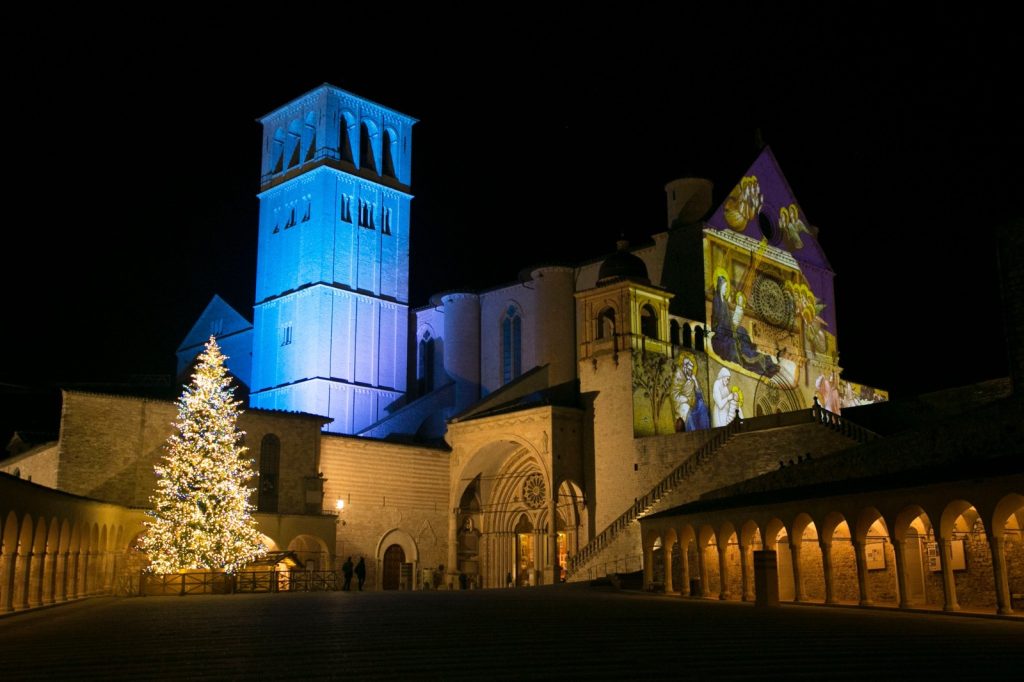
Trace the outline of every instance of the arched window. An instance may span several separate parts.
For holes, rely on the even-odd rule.
[[[615,309],[609,306],[600,311],[597,318],[597,322],[596,339],[610,339],[615,337]]]
[[[297,166],[300,161],[301,147],[301,126],[299,120],[295,119],[289,124],[288,135],[286,143],[287,147],[286,157],[288,158],[287,167],[290,168]]]
[[[303,130],[302,143],[305,150],[303,161],[311,161],[315,156],[317,143],[316,134],[316,114],[310,111],[306,116]]]
[[[354,117],[348,112],[343,112],[339,128],[339,158],[344,161],[354,164],[352,137],[355,131],[356,123]]]
[[[375,153],[375,145],[377,134],[376,128],[372,122],[368,121],[363,121],[360,127],[360,159],[359,164],[360,168],[367,169],[377,172],[377,165]]]
[[[429,331],[425,331],[418,345],[418,368],[419,392],[421,396],[433,390],[434,380],[435,342]]]
[[[695,332],[695,341],[694,346],[695,350],[700,351],[704,351],[705,347],[705,332],[703,327],[697,325]]]
[[[680,328],[678,321],[673,319],[674,320],[670,320],[670,340],[673,345],[681,345]]]
[[[502,338],[502,383],[506,384],[521,375],[521,335],[522,323],[520,313],[514,305],[509,305],[502,320],[501,326]]]
[[[648,304],[644,304],[641,308],[640,312],[641,320],[641,335],[654,339],[658,339],[658,317],[653,307]]]
[[[395,167],[395,161],[398,157],[399,148],[398,147],[398,137],[397,132],[390,128],[386,128],[385,133],[383,150],[383,174],[393,178],[397,178]]]
[[[271,162],[270,173],[278,173],[283,170],[284,152],[286,136],[284,129],[279,127],[275,132],[271,145]]]
[[[682,345],[687,348],[691,348],[693,344],[692,333],[692,329],[688,323],[684,323],[682,329]]]
[[[277,513],[278,509],[278,492],[280,460],[280,440],[275,434],[266,434],[261,441],[259,463],[259,487],[257,509],[261,512]]]

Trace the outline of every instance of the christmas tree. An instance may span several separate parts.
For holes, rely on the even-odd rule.
[[[244,435],[236,426],[240,401],[235,400],[224,363],[225,358],[212,336],[200,356],[191,384],[185,388],[177,403],[178,419],[174,425],[177,432],[168,438],[162,463],[156,465],[157,487],[151,499],[153,510],[146,513],[152,519],[145,522],[146,530],[140,541],[140,548],[149,556],[153,573],[169,573],[184,569],[222,569],[231,573],[265,553],[249,499],[253,489],[245,485],[255,474],[252,460],[243,458],[247,448],[239,443]]]

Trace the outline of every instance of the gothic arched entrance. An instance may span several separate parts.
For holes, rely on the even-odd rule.
[[[405,553],[402,547],[397,544],[392,544],[385,550],[383,558],[382,581],[382,589],[387,590],[396,590],[400,588],[401,576],[401,568],[405,561]]]
[[[520,519],[515,529],[516,542],[515,546],[516,568],[515,582],[517,586],[528,586],[537,584],[535,573],[536,567],[535,538],[533,525],[524,513]]]
[[[786,384],[784,380],[777,376],[770,379],[762,378],[758,381],[754,401],[754,416],[760,416],[795,411],[802,409],[802,402],[796,390]],[[751,416],[745,411],[744,416]]]

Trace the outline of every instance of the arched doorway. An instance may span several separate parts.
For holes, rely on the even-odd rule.
[[[391,544],[385,551],[383,556],[382,579],[382,589],[387,590],[398,590],[401,586],[401,568],[405,561],[405,553],[402,547],[397,544]]]
[[[535,543],[534,528],[527,515],[523,514],[515,528],[516,544],[515,550],[516,568],[515,582],[518,587],[536,585],[535,572]]]
[[[288,546],[288,550],[296,555],[303,569],[309,571],[323,570],[331,564],[330,556],[326,544],[319,538],[309,535],[299,535],[292,539]]]

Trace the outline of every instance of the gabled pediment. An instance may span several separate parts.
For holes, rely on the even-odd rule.
[[[222,337],[252,329],[252,323],[244,317],[219,296],[215,294],[178,348],[179,353],[184,350],[201,346],[207,342],[210,336]]]
[[[707,221],[707,227],[719,230],[730,230],[758,242],[764,237],[770,245],[789,252],[797,262],[831,272],[831,267],[817,240],[817,228],[812,225],[803,211],[770,148],[765,147],[730,192],[728,196]]]

